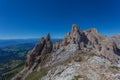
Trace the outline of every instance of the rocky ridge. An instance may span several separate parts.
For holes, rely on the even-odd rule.
[[[12,79],[15,80],[27,80],[27,79],[31,73],[32,74],[35,71],[39,72],[43,72],[40,70],[45,68],[48,70],[46,75],[45,75],[38,79],[41,80],[77,80],[73,78],[80,78],[80,80],[119,80],[120,78],[120,72],[119,70],[115,70],[111,70],[111,66],[117,66],[118,69],[119,69],[120,59],[120,49],[113,38],[109,37],[106,37],[98,33],[98,32],[95,28],[85,31],[79,28],[79,26],[73,23],[71,32],[68,32],[62,42],[57,41],[56,44],[53,45],[51,41],[50,34],[47,35],[46,39],[42,38],[40,39],[40,43],[37,44],[32,51],[30,51],[27,57],[27,58],[24,70],[23,70]],[[102,77],[103,75],[104,77],[104,78]]]

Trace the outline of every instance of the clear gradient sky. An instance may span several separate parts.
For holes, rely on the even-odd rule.
[[[38,38],[42,36],[45,36],[48,32],[51,33],[53,39],[54,38],[59,38],[64,37],[65,33],[71,30],[71,25],[75,23],[76,24],[77,24],[84,30],[91,28],[93,28],[93,27],[98,29],[100,33],[104,34],[109,36],[115,34],[119,34],[120,32],[120,0],[0,0],[0,39],[11,39],[15,38],[19,39],[24,38]]]

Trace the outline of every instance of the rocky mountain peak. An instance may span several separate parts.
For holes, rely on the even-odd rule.
[[[89,30],[90,32],[94,33],[98,33],[98,30],[95,28],[93,28]]]
[[[68,32],[63,41],[63,45],[74,44],[78,44],[83,41],[86,43],[87,39],[84,33],[79,27],[78,25],[74,24],[73,23],[71,32]]]
[[[70,32],[77,32],[82,31],[80,28],[77,24],[73,24],[72,27],[72,31]]]
[[[47,75],[41,79],[39,80],[73,80],[72,77],[75,76],[76,73],[75,72],[78,71],[81,73],[85,71],[83,70],[90,71],[94,69],[89,70],[89,69],[92,66],[96,70],[91,73],[94,74],[98,70],[94,67],[100,65],[101,68],[101,65],[106,65],[105,62],[107,63],[107,65],[112,63],[116,64],[120,63],[120,59],[119,54],[120,56],[120,50],[113,39],[110,37],[105,37],[105,36],[98,33],[97,29],[93,28],[84,32],[78,25],[74,24],[73,23],[71,32],[68,32],[66,36],[64,38],[62,42],[57,41],[53,46],[49,32],[48,35],[47,33],[46,40],[43,36],[40,40],[40,44],[39,42],[29,53],[27,57],[27,58],[24,70],[15,77],[14,78],[13,80],[23,80],[30,74],[36,70],[41,73],[41,69],[48,68],[49,68],[49,71]],[[86,60],[81,63],[76,63],[81,65],[79,66],[72,63],[75,61],[74,59],[77,59],[77,61],[80,61],[85,59]],[[99,78],[93,79],[93,77],[85,76],[86,77],[91,80],[105,80],[103,79],[97,79]],[[69,77],[68,76],[66,79],[64,75],[68,75],[69,72],[73,72]],[[67,64],[70,63],[72,64],[66,65],[68,66],[63,68],[57,66],[62,66]],[[64,69],[62,71],[58,72],[60,68]],[[75,70],[80,67],[81,66],[84,66],[78,70]],[[92,72],[90,72],[83,74],[86,75],[88,74]],[[88,68],[86,65],[91,66]],[[70,67],[69,69],[69,65],[70,66],[74,66],[74,67]],[[54,68],[56,69],[52,70],[50,70]],[[57,73],[55,72],[59,73],[60,74],[55,74]],[[73,61],[69,61],[69,60],[73,59],[71,60]],[[58,75],[56,78],[55,76],[57,75]],[[76,66],[77,68],[74,68]],[[80,69],[82,71],[79,71]],[[87,78],[84,79],[87,80]],[[106,80],[110,78],[105,79]],[[85,70],[84,68],[85,66]],[[101,71],[100,69],[99,71]],[[22,73],[22,77],[21,75]],[[60,77],[58,78],[58,76]],[[68,63],[67,62],[68,60]],[[94,62],[96,63],[93,63]],[[63,64],[64,63],[66,64]],[[93,64],[95,65],[92,65]],[[108,71],[108,68],[107,69]],[[67,69],[69,70],[66,70]],[[60,76],[59,75],[62,75]],[[18,79],[19,78],[21,79]]]

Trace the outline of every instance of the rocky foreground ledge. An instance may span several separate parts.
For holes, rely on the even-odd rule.
[[[105,36],[98,33],[97,29],[94,28],[86,31],[83,31],[80,27],[73,23],[71,32],[68,32],[62,42],[57,41],[56,44],[53,44],[51,40],[50,34],[47,35],[46,38],[41,38],[39,43],[28,53],[27,58],[24,69],[14,77],[13,76],[13,80],[120,80],[120,49],[116,43],[116,41],[111,37],[105,37]]]

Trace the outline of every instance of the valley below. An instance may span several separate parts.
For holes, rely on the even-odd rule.
[[[40,39],[30,39],[24,40],[20,39],[22,40],[0,40],[0,46],[1,44],[0,49],[0,80],[9,80],[13,77],[24,68],[25,60],[26,62],[26,57],[28,52],[33,49],[33,48],[39,40]],[[53,42],[54,42],[59,39],[54,39]]]

